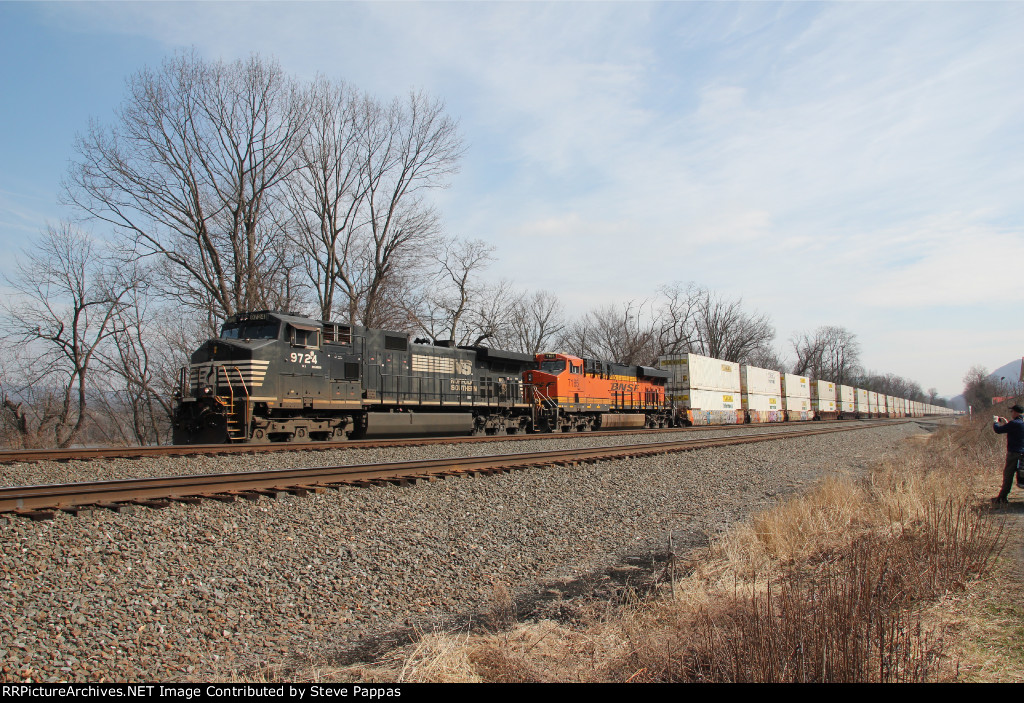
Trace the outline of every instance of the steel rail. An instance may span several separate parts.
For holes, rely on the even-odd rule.
[[[119,504],[134,503],[156,508],[165,507],[172,501],[196,502],[201,499],[233,500],[238,497],[254,500],[263,495],[275,497],[284,492],[304,494],[349,485],[364,485],[382,482],[399,484],[469,473],[493,473],[533,467],[586,463],[794,438],[864,429],[878,425],[859,424],[781,432],[746,434],[721,438],[679,440],[667,442],[484,456],[354,465],[209,474],[0,488],[0,513],[15,513],[37,519],[50,519],[54,510],[73,512],[84,506],[115,507]]]
[[[286,442],[263,444],[214,444],[79,448],[65,449],[28,449],[0,451],[0,464],[103,459],[108,458],[143,458],[153,456],[183,456],[298,451],[322,451],[338,449],[361,449],[439,444],[496,442],[562,438],[574,436],[601,436],[640,435],[656,433],[684,433],[703,430],[722,430],[754,426],[734,424],[652,429],[611,430],[576,433],[535,433],[508,435],[464,436],[434,436],[391,439],[376,439],[306,442]],[[852,422],[852,420],[816,421],[816,425]],[[886,423],[888,418],[858,420],[863,423]],[[776,427],[782,423],[764,423]]]

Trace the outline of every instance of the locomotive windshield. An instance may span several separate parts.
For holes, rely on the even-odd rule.
[[[539,371],[553,375],[558,375],[566,370],[566,360],[562,359],[563,360],[550,360],[541,362]]]
[[[245,322],[227,323],[222,327],[221,338],[228,339],[277,339],[278,337],[280,323],[276,321],[263,321],[259,322]]]

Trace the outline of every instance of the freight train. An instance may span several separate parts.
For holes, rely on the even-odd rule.
[[[273,311],[239,313],[226,319],[220,337],[206,341],[191,355],[189,367],[181,369],[173,419],[174,444],[256,443],[424,435],[502,435],[526,432],[560,432],[786,419],[813,419],[814,413],[778,414],[740,409],[704,411],[668,392],[678,388],[680,356],[663,358],[661,369],[551,353],[532,355],[480,346],[457,346],[449,341],[410,340],[408,334],[324,321]],[[741,396],[739,390],[721,394],[730,401]]]

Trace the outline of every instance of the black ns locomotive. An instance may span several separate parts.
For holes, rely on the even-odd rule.
[[[220,337],[206,342],[191,356],[189,368],[181,370],[172,438],[175,444],[331,440],[360,437],[426,434],[501,434],[525,431],[531,424],[529,404],[524,401],[522,373],[536,366],[533,356],[481,347],[457,347],[450,343],[411,343],[407,334],[321,321],[270,311],[235,314],[225,322]]]

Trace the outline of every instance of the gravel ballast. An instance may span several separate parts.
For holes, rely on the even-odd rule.
[[[35,462],[0,465],[0,486],[19,486],[246,471],[312,467],[332,465],[350,465],[435,459],[466,456],[482,456],[547,451],[587,447],[611,446],[721,437],[738,434],[783,432],[801,428],[817,428],[817,423],[750,425],[702,430],[628,435],[575,434],[542,436],[498,442],[450,443],[403,447],[361,448],[358,443],[338,448],[312,451],[257,452],[252,454],[202,455]]]
[[[77,518],[60,513],[52,523],[0,518],[3,541],[0,584],[4,592],[0,654],[1,680],[199,680],[250,675],[259,663],[280,663],[295,657],[325,662],[373,635],[410,624],[427,628],[450,617],[488,607],[497,587],[516,594],[531,593],[554,579],[573,578],[620,562],[624,556],[665,547],[667,532],[712,535],[830,472],[861,472],[881,457],[899,450],[901,439],[922,431],[912,423],[818,436],[564,468],[532,469],[491,477],[451,479],[407,487],[351,488],[276,501],[186,504],[128,514],[100,511]],[[548,441],[532,450],[515,443],[336,452],[357,463],[472,453],[491,454],[556,448]],[[289,454],[234,457],[249,468],[265,460],[269,469],[287,465]],[[295,466],[338,463],[324,453]],[[150,459],[123,462],[137,469]],[[370,453],[387,452],[387,458],[368,458]],[[230,469],[205,467],[199,473]]]

